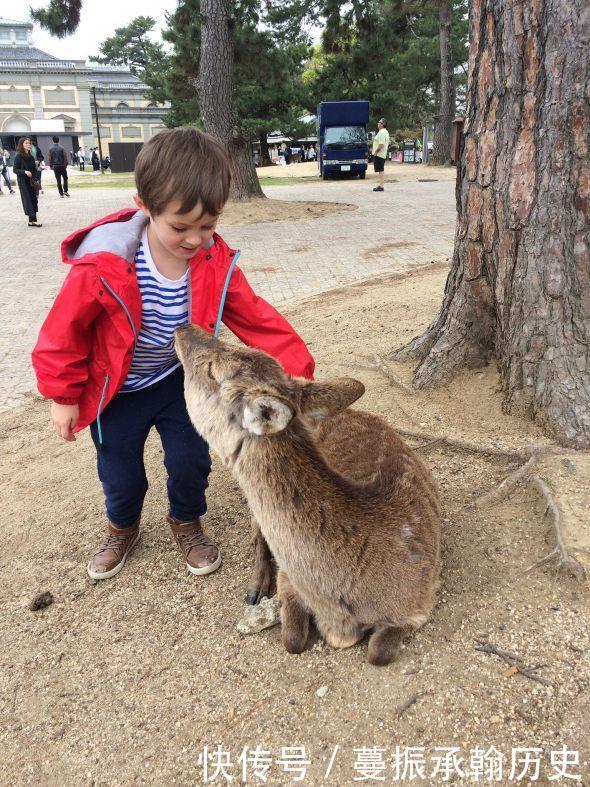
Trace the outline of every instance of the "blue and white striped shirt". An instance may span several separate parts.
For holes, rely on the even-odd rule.
[[[174,328],[188,324],[188,271],[179,280],[170,280],[163,276],[155,266],[149,248],[146,228],[143,235],[135,256],[136,272],[142,300],[142,323],[138,334],[134,353],[128,374],[120,392],[136,391],[147,387],[161,380],[180,366],[174,347]]]

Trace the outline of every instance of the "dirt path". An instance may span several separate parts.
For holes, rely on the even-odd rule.
[[[430,623],[409,642],[398,662],[382,670],[366,664],[366,643],[340,653],[317,641],[301,656],[289,656],[281,647],[278,628],[243,639],[235,630],[250,569],[248,513],[242,497],[227,472],[216,464],[209,493],[208,526],[222,546],[223,569],[206,579],[186,576],[164,526],[165,483],[158,442],[149,441],[148,470],[151,486],[146,504],[142,540],[123,572],[116,579],[92,585],[83,566],[102,528],[102,500],[94,478],[94,453],[87,433],[73,446],[58,442],[49,428],[46,403],[34,399],[21,409],[0,415],[2,548],[1,557],[0,782],[9,785],[190,785],[206,783],[199,757],[206,745],[229,752],[234,785],[241,782],[241,749],[260,745],[272,759],[267,784],[290,785],[300,773],[280,763],[298,754],[283,747],[304,746],[310,762],[302,784],[352,785],[361,774],[359,759],[385,763],[385,784],[395,782],[395,747],[422,747],[413,752],[428,784],[444,784],[435,747],[458,747],[459,770],[469,770],[470,749],[495,747],[506,757],[499,783],[510,784],[512,747],[541,747],[541,784],[570,783],[565,779],[549,782],[551,752],[567,745],[585,762],[571,769],[589,785],[590,643],[588,628],[589,600],[584,587],[546,567],[524,572],[551,549],[540,498],[528,485],[492,509],[475,509],[473,499],[495,485],[509,472],[505,461],[434,447],[426,454],[440,485],[445,507],[444,564],[440,602]],[[466,374],[437,391],[405,395],[378,373],[350,367],[370,351],[384,353],[424,328],[438,308],[448,268],[441,265],[321,295],[291,308],[287,314],[308,341],[318,362],[317,376],[352,374],[365,382],[368,392],[358,405],[381,414],[398,427],[515,447],[545,439],[532,424],[502,414],[495,369]],[[477,637],[516,654],[551,686],[509,672],[499,657],[475,650]],[[51,590],[56,602],[34,613],[26,606],[38,592]],[[225,784],[225,779],[210,762],[208,783]],[[262,784],[249,760],[247,784]],[[356,753],[359,747],[382,747],[383,752]],[[532,769],[520,782],[531,782]],[[330,775],[324,777],[335,751]]]

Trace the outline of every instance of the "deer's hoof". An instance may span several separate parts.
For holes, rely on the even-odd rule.
[[[282,638],[284,647],[289,654],[296,655],[302,653],[306,648],[307,638],[297,634],[290,635],[284,635]]]
[[[248,589],[246,594],[245,601],[246,605],[252,606],[258,604],[267,596],[264,592],[257,589]]]

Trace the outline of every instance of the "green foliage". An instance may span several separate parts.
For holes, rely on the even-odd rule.
[[[349,2],[338,0],[324,0],[323,10],[325,22],[321,45],[316,47],[304,75],[304,80],[313,98],[310,110],[317,101],[345,99],[369,99],[371,103],[371,122],[374,126],[379,117],[387,117],[389,132],[395,137],[402,131],[404,135],[417,136],[423,123],[431,122],[436,108],[440,77],[440,59],[438,21],[438,6],[435,0],[404,2],[397,0],[353,0]],[[467,56],[466,0],[454,0],[453,46],[456,65],[465,63]]]
[[[37,22],[41,27],[47,30],[58,38],[62,38],[76,30],[79,24],[82,4],[82,0],[51,0],[47,9],[30,9],[31,18]]]
[[[238,0],[235,4],[234,29],[234,103],[243,129],[254,139],[278,129],[291,131],[295,136],[309,132],[297,119],[304,113],[307,100],[306,89],[301,77],[304,62],[308,56],[308,42],[305,36],[289,27],[284,30],[272,30],[259,0]],[[167,16],[168,25],[162,36],[173,46],[173,52],[169,59],[169,69],[163,80],[159,94],[160,100],[167,98],[171,103],[171,110],[165,122],[168,126],[198,123],[200,116],[195,86],[200,58],[200,0],[179,0],[176,12]]]
[[[202,128],[196,90],[196,80],[198,75],[200,55],[200,0],[180,0],[175,11],[166,14],[167,26],[162,33],[163,39],[172,45],[172,51],[168,59],[168,67],[159,85],[152,85],[152,97],[158,102],[170,101],[171,107],[164,121],[169,128],[185,125],[195,125]]]
[[[234,30],[235,46],[234,79],[234,102],[243,127],[254,138],[278,129],[295,138],[309,133],[299,118],[323,100],[370,99],[372,125],[383,115],[394,138],[419,135],[421,124],[431,123],[437,107],[440,76],[440,62],[437,0],[235,0]],[[96,62],[125,63],[149,85],[151,100],[172,102],[166,125],[201,124],[196,85],[200,55],[200,0],[179,0],[176,10],[168,15],[163,38],[172,45],[172,54],[166,55],[160,45],[146,38],[154,23],[150,17],[139,17],[104,42]],[[33,18],[56,35],[63,36],[77,28],[82,0],[50,0],[47,10],[32,11]],[[453,45],[459,106],[466,81],[467,39],[467,0],[453,0]],[[312,49],[306,30],[312,24],[323,25],[322,41]]]
[[[157,85],[162,79],[167,67],[167,58],[161,44],[152,42],[148,37],[155,25],[155,18],[141,16],[136,18],[127,26],[115,29],[114,35],[106,39],[100,46],[98,56],[90,57],[91,61],[104,64],[121,65],[129,66],[130,71],[148,84]]]

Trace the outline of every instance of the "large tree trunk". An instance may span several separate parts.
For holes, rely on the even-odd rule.
[[[590,168],[589,164],[590,114],[588,97],[590,89],[590,9],[586,0],[473,0],[470,11],[470,48],[467,114],[457,186],[458,220],[453,261],[441,311],[426,332],[392,357],[417,356],[421,361],[415,373],[415,385],[422,387],[446,380],[461,367],[483,365],[494,353],[499,363],[506,411],[522,408],[564,445],[587,448],[590,444]]]
[[[456,100],[452,48],[452,0],[442,0],[439,11],[440,66],[440,102],[438,118],[435,126],[433,142],[433,150],[431,162],[434,165],[441,165],[450,164],[451,154],[452,125],[454,121]]]
[[[234,174],[232,188],[232,199],[241,200],[264,196],[258,180],[252,154],[250,141],[239,124],[234,107],[232,94],[234,51],[232,8],[232,0],[201,0],[201,47],[200,64],[197,87],[205,130],[223,143],[232,159]]]

